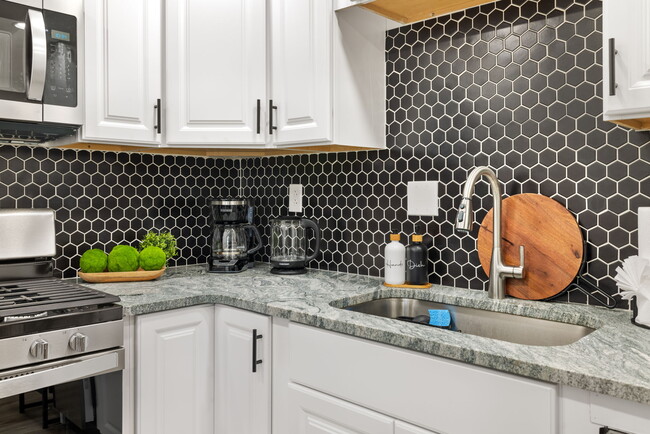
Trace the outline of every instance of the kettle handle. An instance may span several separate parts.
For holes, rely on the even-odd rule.
[[[314,231],[315,241],[313,248],[313,252],[310,256],[305,259],[305,263],[313,260],[317,258],[320,252],[320,245],[321,237],[320,228],[314,220],[303,218],[302,221],[306,228],[310,228]]]
[[[257,245],[249,250],[247,252],[248,256],[258,251],[262,248],[262,242],[260,234],[257,228],[250,224],[248,224],[244,226],[244,229],[250,229],[253,233],[254,234]]]

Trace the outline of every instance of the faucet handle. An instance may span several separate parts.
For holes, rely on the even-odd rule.
[[[523,245],[519,247],[520,259],[519,266],[504,265],[503,270],[503,276],[508,278],[512,278],[523,279],[525,276],[525,249]]]
[[[515,278],[524,278],[525,276],[525,248],[522,244],[519,247],[519,254],[520,258],[518,267],[514,267],[513,273]]]

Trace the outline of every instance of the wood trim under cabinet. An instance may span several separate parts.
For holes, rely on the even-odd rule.
[[[636,119],[632,119],[612,120],[609,121],[618,125],[626,127],[631,128],[638,131],[645,131],[650,130],[650,118],[640,118]]]
[[[431,18],[435,16],[439,16],[481,5],[494,2],[494,0],[441,0],[437,1],[431,0],[377,0],[360,5],[360,6],[395,21],[406,24]]]
[[[254,157],[277,156],[322,153],[363,151],[378,150],[374,148],[340,145],[318,145],[295,147],[290,147],[278,149],[262,149],[220,148],[194,148],[154,147],[121,145],[88,143],[82,142],[59,146],[57,148],[97,151],[125,152],[170,155],[196,156],[211,157]]]

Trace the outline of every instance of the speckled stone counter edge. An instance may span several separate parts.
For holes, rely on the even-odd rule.
[[[164,278],[147,284],[147,293],[139,293],[135,284],[91,285],[96,288],[122,297],[125,315],[138,315],[204,304],[223,304],[373,341],[552,383],[566,385],[650,405],[650,377],[635,378],[648,370],[650,355],[650,332],[634,327],[629,322],[631,313],[578,305],[525,301],[515,299],[491,300],[481,291],[435,286],[427,291],[386,288],[376,278],[313,270],[300,280],[309,291],[292,286],[285,280],[269,274],[264,265],[240,275],[217,278],[205,273],[203,265],[171,269]],[[341,307],[385,297],[413,297],[432,301],[582,325],[596,329],[594,339],[583,338],[578,343],[560,347],[531,347],[467,335],[454,340],[444,331],[343,310]],[[627,335],[627,342],[639,343],[638,366],[632,366],[626,358],[624,345],[617,348],[610,343]],[[621,361],[628,361],[625,375],[618,375]],[[263,294],[251,292],[251,288],[261,289]],[[225,291],[225,287],[234,287],[233,291]],[[612,364],[602,363],[608,358]]]

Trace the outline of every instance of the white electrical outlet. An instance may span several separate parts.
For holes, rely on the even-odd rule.
[[[414,181],[407,184],[407,214],[414,216],[438,216],[438,181]]]
[[[289,212],[294,212],[298,213],[302,212],[302,204],[303,188],[302,184],[289,184]]]

